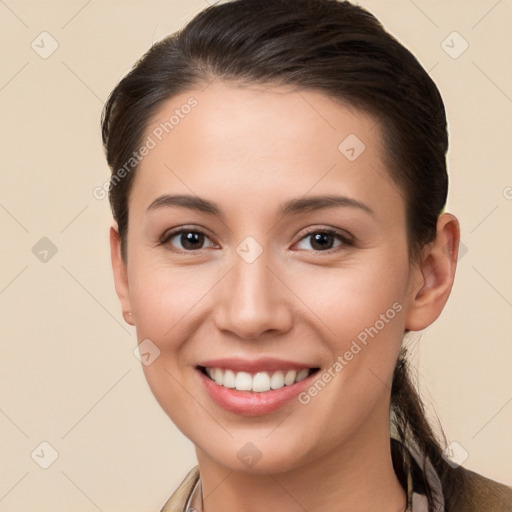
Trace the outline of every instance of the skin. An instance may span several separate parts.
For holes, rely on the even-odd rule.
[[[144,370],[149,386],[165,412],[196,447],[207,512],[279,510],[398,511],[405,509],[405,494],[392,468],[389,440],[389,411],[392,374],[406,328],[415,332],[428,326],[439,316],[450,294],[456,267],[459,230],[458,220],[447,212],[438,218],[436,241],[426,246],[419,262],[409,261],[403,196],[386,169],[379,125],[369,116],[336,102],[321,93],[280,87],[246,86],[216,80],[207,87],[194,89],[165,101],[147,128],[147,135],[193,95],[199,104],[139,163],[129,201],[129,219],[126,260],[121,257],[119,236],[115,226],[111,229],[112,261],[116,288],[126,322],[136,326],[138,340],[150,339],[161,350],[160,356]],[[302,362],[326,372],[365,328],[371,326],[397,301],[403,308],[306,406],[294,399],[276,412],[258,417],[240,416],[220,408],[202,389],[194,366],[207,359],[225,357],[255,358],[267,356]],[[368,205],[372,215],[360,208],[341,206],[284,215],[278,209],[287,200],[326,194],[347,196]],[[146,209],[161,194],[191,194],[217,203],[223,216],[175,206]],[[161,245],[163,234],[181,226],[206,232],[204,245],[185,253],[179,235]],[[329,228],[350,234],[353,246],[332,238],[333,248],[321,250],[305,232],[306,227],[320,233]],[[355,161],[349,161],[337,148],[348,134],[355,134],[367,147]],[[240,257],[235,248],[249,235],[261,246],[263,253],[251,264]],[[251,469],[243,465],[236,453],[249,441],[256,447],[262,457]]]

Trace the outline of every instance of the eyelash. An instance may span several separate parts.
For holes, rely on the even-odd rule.
[[[334,247],[323,251],[319,250],[313,250],[313,252],[318,253],[332,253],[354,245],[354,241],[346,235],[339,231],[331,228],[320,229],[316,228],[311,228],[304,233],[299,240],[299,242],[315,234],[321,234],[328,235],[332,236],[340,241],[341,243],[338,247]]]
[[[322,229],[312,228],[303,234],[297,243],[298,243],[314,234],[322,234],[332,236],[339,240],[341,243],[339,246],[324,250],[311,250],[311,252],[318,253],[332,253],[354,245],[354,241],[344,234],[331,228]],[[172,251],[183,254],[192,254],[203,250],[205,249],[185,250],[181,250],[173,247],[168,242],[178,235],[186,233],[195,233],[203,235],[209,239],[208,235],[200,229],[194,228],[181,228],[164,235],[159,245],[170,247]]]

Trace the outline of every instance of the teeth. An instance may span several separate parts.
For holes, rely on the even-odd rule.
[[[217,368],[215,368],[213,372],[213,378],[216,383],[220,385],[224,384],[223,383],[223,373],[221,369]]]
[[[235,375],[233,371],[231,370],[226,370],[223,376],[223,380],[221,384],[225,387],[231,388],[235,388],[236,383],[235,379]]]
[[[290,385],[294,383],[296,378],[297,372],[294,370],[288,370],[285,376],[284,377],[284,384],[286,385]]]
[[[259,372],[253,375],[247,372],[234,372],[231,370],[226,370],[219,368],[205,368],[206,372],[209,377],[219,385],[229,388],[235,388],[239,391],[244,391],[265,392],[282,388],[282,387],[291,385],[304,379],[310,374],[310,368],[304,368],[299,371],[293,370],[280,370],[272,372]]]
[[[252,386],[252,379],[250,374],[245,372],[237,372],[235,379],[235,388],[240,391],[250,391]],[[223,385],[222,381],[219,385]],[[220,373],[223,371],[219,369]]]
[[[298,382],[299,382],[304,379],[309,375],[309,370],[307,369],[303,369],[298,372],[295,381]]]
[[[283,371],[275,371],[270,380],[270,387],[273,389],[278,389],[284,386],[285,384],[285,380],[284,376]]]
[[[271,387],[270,384],[270,375],[266,372],[258,372],[252,379],[252,391],[258,392],[262,392],[269,391]]]

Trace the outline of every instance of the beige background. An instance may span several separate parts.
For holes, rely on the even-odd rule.
[[[0,419],[0,511],[157,511],[195,461],[193,448],[160,409],[145,382],[139,361],[132,354],[137,342],[132,328],[123,323],[112,281],[107,240],[110,214],[107,200],[95,200],[91,191],[109,178],[100,142],[99,120],[103,102],[118,80],[153,42],[178,29],[208,4],[203,0],[130,1],[102,0],[42,1],[0,0],[0,30],[2,61],[0,68],[1,156],[0,221],[1,230],[0,305],[1,344]],[[449,442],[456,441],[470,454],[464,465],[512,486],[510,428],[512,421],[511,333],[512,323],[512,247],[510,229],[512,212],[511,137],[510,119],[512,114],[511,1],[370,0],[362,2],[417,56],[439,86],[447,105],[451,137],[449,160],[452,185],[448,207],[461,221],[464,247],[452,296],[442,318],[414,344],[421,390],[429,404],[434,404]],[[46,236],[58,250],[41,261],[49,241],[38,242]],[[39,465],[51,462],[51,449],[40,442],[50,443],[59,456],[47,470]],[[59,46],[46,60],[39,53],[51,50],[52,37]],[[466,41],[470,47],[455,59]],[[449,36],[454,30],[463,37]]]

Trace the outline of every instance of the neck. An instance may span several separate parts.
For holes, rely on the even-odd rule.
[[[391,454],[389,428],[389,412],[377,423],[374,418],[358,429],[350,438],[313,461],[286,472],[275,473],[267,472],[255,474],[235,471],[220,465],[198,448],[197,452],[204,498],[204,512],[255,512],[265,510],[279,510],[285,512],[297,512],[307,510],[318,512],[352,512],[357,511],[404,512],[406,504],[406,494],[393,469]]]

